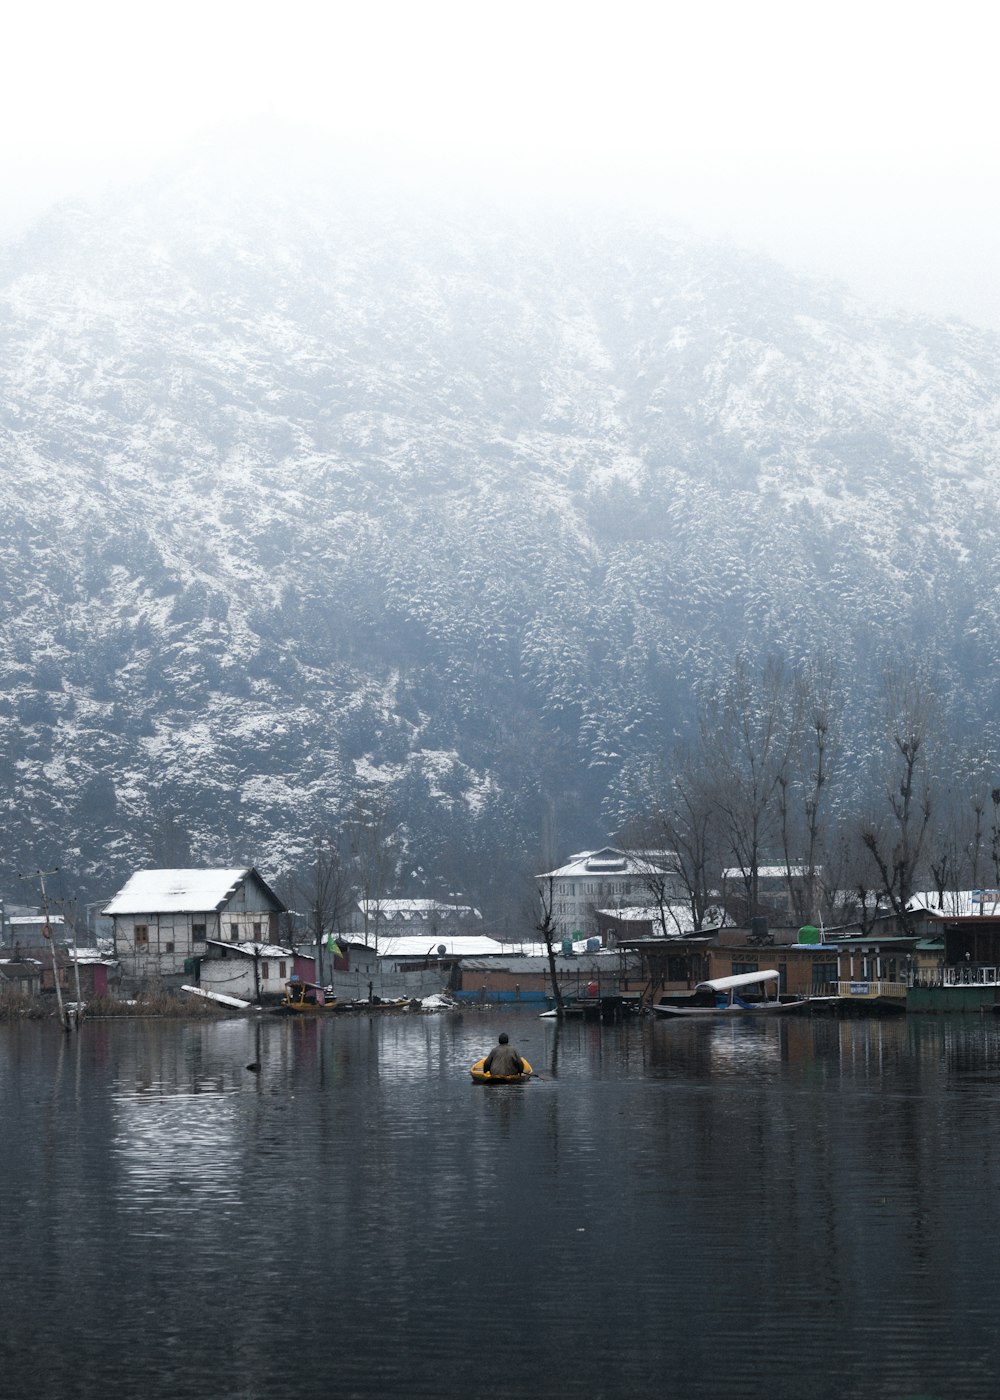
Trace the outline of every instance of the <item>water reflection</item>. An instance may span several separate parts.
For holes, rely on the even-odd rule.
[[[69,1039],[43,1027],[0,1027],[0,1172],[5,1185],[0,1254],[19,1265],[0,1272],[0,1393],[12,1400],[37,1393],[39,1355],[45,1356],[45,1392],[98,1400],[143,1397],[433,1396],[446,1400],[559,1396],[574,1386],[602,1400],[662,1392],[679,1400],[725,1396],[780,1400],[935,1394],[957,1400],[992,1398],[1000,1362],[992,1224],[1000,1181],[996,1144],[1000,1039],[993,1018],[840,1022],[805,1019],[697,1024],[556,1025],[526,1014],[473,1013],[458,1017],[260,1018],[207,1025],[91,1024]],[[467,1070],[504,1028],[540,1072],[537,1081],[509,1088],[474,1086]],[[499,1301],[513,1310],[511,1327],[483,1326]]]

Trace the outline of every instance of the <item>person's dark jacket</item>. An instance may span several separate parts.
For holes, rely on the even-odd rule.
[[[495,1047],[486,1058],[483,1068],[487,1072],[494,1076],[503,1077],[524,1073],[524,1065],[522,1059],[512,1045],[502,1044]]]

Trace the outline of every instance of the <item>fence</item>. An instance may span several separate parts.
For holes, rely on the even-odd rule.
[[[857,980],[838,981],[835,985],[836,995],[853,1000],[868,1000],[888,998],[906,999],[907,983],[873,979],[869,980],[859,979]]]
[[[334,972],[331,981],[333,992],[338,1001],[359,1001],[377,997],[383,1000],[394,1000],[402,997],[421,998],[446,990],[447,975],[433,968],[398,972]]]

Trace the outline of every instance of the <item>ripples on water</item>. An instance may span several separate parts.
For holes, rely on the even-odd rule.
[[[460,1017],[344,1017],[307,1025],[269,1017],[205,1025],[88,1023],[72,1038],[48,1026],[0,1027],[0,1396],[158,1397],[506,1397],[729,1397],[977,1400],[1000,1392],[994,1225],[999,1189],[1000,1045],[993,1020],[977,1018],[842,1022],[808,1019],[699,1025],[643,1022],[615,1029],[479,1011]],[[530,1085],[475,1087],[467,1069],[505,1026],[541,1074]]]

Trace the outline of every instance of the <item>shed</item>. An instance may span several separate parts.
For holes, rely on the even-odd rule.
[[[234,943],[224,940],[208,939],[205,953],[199,960],[196,985],[206,991],[256,1002],[281,997],[286,980],[293,976],[295,969],[294,951],[281,945],[254,942]]]

